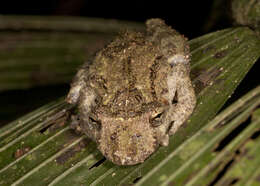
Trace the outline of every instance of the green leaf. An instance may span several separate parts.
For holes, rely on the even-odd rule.
[[[230,15],[232,16],[234,23],[238,25],[249,26],[259,32],[260,24],[259,26],[260,16],[260,5],[259,1],[255,0],[248,1],[246,0],[233,0],[230,4],[230,9],[231,13]]]
[[[137,184],[165,185],[172,183],[179,185],[210,185],[221,171],[223,170],[223,167],[232,161],[241,147],[256,131],[260,129],[260,119],[259,117],[237,135],[231,133],[246,124],[241,124],[251,115],[252,111],[260,105],[260,87],[257,88],[246,96],[242,98],[237,102],[221,113],[193,136],[187,140],[174,151],[172,157],[169,157],[158,165],[160,167],[160,171],[156,172],[151,171]],[[244,166],[249,166],[246,170],[254,170],[256,162],[250,162],[253,166],[248,163]],[[183,160],[181,166],[173,172],[174,164],[180,162],[178,161]],[[223,181],[221,185],[227,184],[227,180],[225,177],[220,181]],[[227,136],[232,138],[233,135],[233,141],[228,142]],[[242,174],[238,179],[245,179],[245,174]],[[231,183],[234,179],[228,179]],[[253,143],[259,143],[259,140]],[[241,169],[240,172],[242,171],[245,169]],[[249,171],[246,172],[250,175]]]
[[[144,29],[144,24],[131,22],[88,18],[63,17],[21,16],[0,16],[0,38],[1,42],[0,53],[0,91],[14,89],[23,89],[35,86],[68,83],[70,82],[78,67],[87,59],[94,55],[96,51],[104,47],[120,31],[124,29],[133,29],[141,31]]]
[[[168,147],[162,147],[143,163],[135,166],[117,166],[105,159],[97,149],[95,144],[85,137],[76,135],[68,126],[66,118],[66,110],[71,108],[62,99],[41,108],[19,119],[0,129],[0,185],[91,185],[130,185],[134,183],[138,185],[151,185],[172,184],[181,185],[191,183],[212,183],[223,165],[230,160],[226,154],[231,154],[259,128],[259,119],[256,119],[231,142],[226,145],[223,149],[217,148],[223,139],[234,131],[243,121],[247,119],[260,102],[260,87],[254,90],[224,111],[213,120],[212,119],[230,96],[260,55],[260,41],[253,31],[245,27],[227,29],[209,34],[189,41],[192,54],[191,73],[197,96],[197,106],[192,116],[187,122],[186,127],[182,127],[171,139]],[[211,171],[213,164],[217,166]],[[252,149],[253,154],[258,152]],[[211,175],[207,174],[210,170]]]

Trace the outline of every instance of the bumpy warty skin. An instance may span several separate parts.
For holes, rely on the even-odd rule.
[[[169,142],[169,136],[175,133],[191,114],[196,104],[196,98],[189,75],[190,71],[189,63],[190,59],[189,51],[189,47],[185,38],[173,29],[165,24],[163,20],[159,19],[151,19],[146,22],[147,28],[147,33],[127,32],[123,33],[107,46],[96,54],[95,58],[89,63],[84,64],[73,79],[70,91],[67,97],[67,102],[78,106],[79,114],[79,122],[75,127],[96,142],[99,149],[107,159],[118,165],[131,165],[143,162],[147,158],[157,149],[159,145],[167,146]],[[174,98],[177,103],[173,103]]]

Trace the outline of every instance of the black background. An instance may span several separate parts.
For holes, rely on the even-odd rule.
[[[141,1],[143,0],[136,1],[130,0],[126,1],[92,0],[38,0],[33,1],[29,0],[10,0],[8,1],[0,1],[0,14],[45,15],[65,15],[80,16],[95,17],[110,18],[124,20],[128,20],[144,22],[147,18],[159,17],[166,20],[167,24],[171,25],[177,30],[191,38],[201,35],[201,29],[210,12],[211,6],[213,1],[208,0],[194,1],[183,0],[173,1],[166,1],[162,0],[154,1]]]

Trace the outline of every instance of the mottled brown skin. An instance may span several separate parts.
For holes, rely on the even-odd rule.
[[[72,104],[77,104],[79,109],[79,122],[74,124],[74,128],[80,130],[97,143],[99,149],[106,158],[119,165],[131,165],[143,162],[148,157],[157,149],[159,145],[167,146],[169,141],[169,135],[174,134],[190,115],[195,107],[196,101],[194,91],[189,76],[189,48],[185,38],[177,32],[168,26],[160,19],[151,19],[146,22],[147,28],[147,34],[131,32],[125,32],[119,36],[105,48],[98,53],[90,65],[87,63],[79,70],[71,85],[71,89],[66,100]],[[176,99],[177,103],[173,103],[173,99]]]

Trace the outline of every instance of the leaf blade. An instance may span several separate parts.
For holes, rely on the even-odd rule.
[[[180,129],[175,136],[171,137],[170,145],[167,147],[162,147],[147,160],[143,163],[135,166],[116,166],[106,160],[103,163],[101,154],[94,150],[96,147],[94,143],[90,143],[87,147],[83,148],[73,156],[68,158],[63,164],[58,164],[54,160],[58,158],[51,158],[51,153],[45,158],[50,158],[46,164],[41,164],[48,160],[43,159],[36,164],[41,166],[33,174],[28,172],[35,170],[32,166],[27,168],[22,165],[15,164],[19,170],[23,170],[23,172],[13,172],[14,176],[13,182],[21,184],[27,183],[33,184],[41,177],[45,178],[40,184],[44,185],[49,184],[57,185],[72,184],[78,185],[83,184],[88,184],[98,185],[102,184],[113,185],[119,184],[123,185],[136,183],[138,186],[142,183],[156,184],[165,181],[165,169],[167,174],[171,174],[161,162],[166,162],[173,166],[169,170],[180,169],[184,157],[188,158],[187,153],[182,151],[182,156],[175,156],[177,148],[181,148],[184,141],[190,138],[205,125],[208,121],[212,119],[229,97],[259,56],[260,47],[259,40],[250,29],[243,27],[228,29],[210,34],[190,41],[191,51],[193,51],[192,62],[192,78],[195,85],[198,100],[198,104],[192,116],[188,121],[188,125]],[[31,144],[26,142],[24,145],[10,145],[9,159],[9,163],[16,161],[11,155],[16,152],[17,148]],[[75,142],[78,138],[72,138],[60,144],[66,145]],[[0,133],[9,129],[15,131],[20,127],[13,129],[9,126],[0,130]],[[12,171],[8,168],[0,173],[0,177],[4,177],[8,174],[3,174],[5,170]],[[63,125],[59,130],[49,134],[53,135],[66,127]],[[7,165],[0,160],[0,167],[4,167]],[[63,150],[61,148],[55,150],[56,154]],[[50,137],[48,136],[39,143],[43,143]],[[26,141],[26,136],[17,141]],[[63,157],[71,151],[61,153]],[[35,148],[40,144],[34,144],[31,148]],[[48,110],[42,114],[48,116]],[[31,153],[42,153],[38,150]],[[65,104],[60,110],[67,108]],[[28,158],[29,152],[23,156]],[[84,151],[86,156],[90,155],[89,159],[84,156]],[[42,123],[35,122],[35,124],[42,125]],[[92,152],[87,153],[85,148]],[[9,141],[16,140],[12,137]],[[3,155],[0,151],[0,158]],[[3,182],[3,185],[7,184]]]

